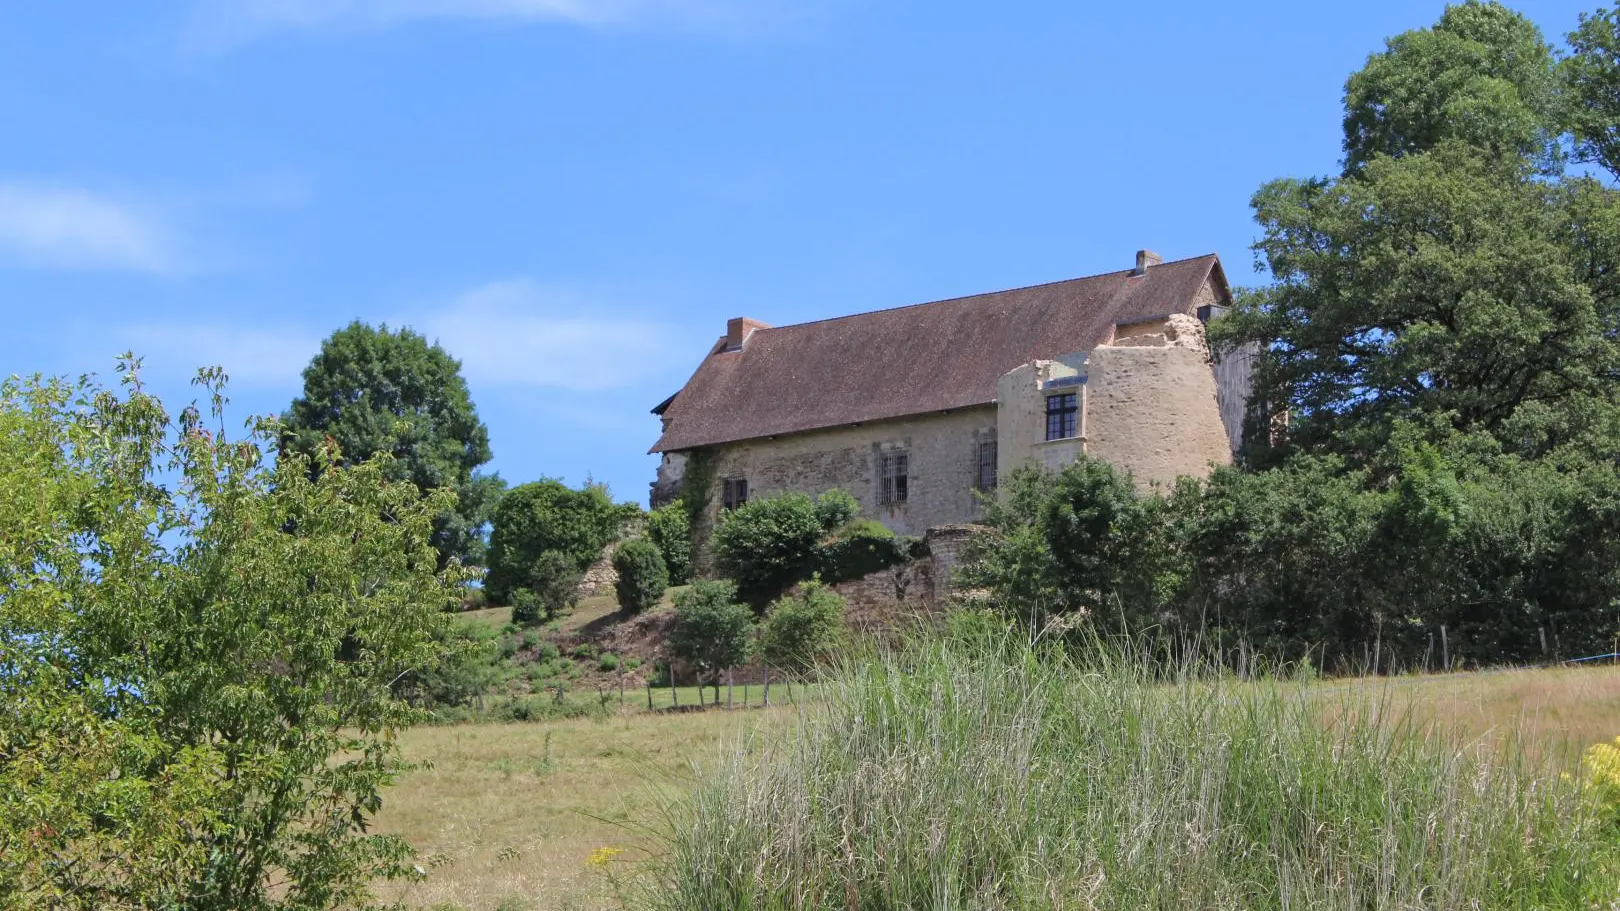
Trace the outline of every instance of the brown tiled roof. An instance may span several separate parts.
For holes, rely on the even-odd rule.
[[[741,350],[727,351],[722,337],[674,399],[661,405],[667,429],[650,451],[663,452],[994,403],[998,377],[1025,362],[1089,350],[1106,341],[1116,324],[1193,311],[1196,296],[1213,271],[1224,293],[1225,279],[1215,254],[1149,266],[1145,275],[1133,276],[1130,270],[1017,289],[754,331]]]

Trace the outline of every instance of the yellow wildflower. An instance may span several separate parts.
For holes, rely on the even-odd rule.
[[[614,857],[623,853],[623,849],[604,846],[596,849],[592,852],[587,861],[587,865],[598,868],[605,868]]]

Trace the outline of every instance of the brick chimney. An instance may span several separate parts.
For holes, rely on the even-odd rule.
[[[1133,275],[1145,275],[1149,266],[1158,265],[1164,262],[1163,257],[1157,253],[1146,249],[1136,251],[1136,265],[1132,272]]]
[[[769,328],[768,324],[748,318],[739,317],[728,320],[727,327],[727,337],[725,350],[730,351],[740,350],[745,344],[747,339],[756,329]]]

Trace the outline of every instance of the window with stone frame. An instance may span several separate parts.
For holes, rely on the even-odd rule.
[[[733,510],[745,504],[748,499],[748,481],[743,478],[722,480],[722,505],[724,510]]]
[[[909,490],[908,474],[909,470],[908,453],[904,450],[890,450],[882,453],[880,457],[879,486],[879,502],[883,505],[894,505],[903,504],[907,501]]]
[[[996,439],[980,440],[976,447],[976,463],[975,488],[981,491],[988,491],[996,489],[998,484],[997,469],[998,448]]]
[[[1078,437],[1078,393],[1071,393],[1052,394],[1046,397],[1046,440],[1051,441]]]

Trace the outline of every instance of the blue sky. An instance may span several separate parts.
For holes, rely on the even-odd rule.
[[[1254,283],[1248,198],[1264,179],[1331,172],[1338,159],[1342,81],[1389,35],[1433,22],[1443,3],[1386,0],[1347,4],[1258,3],[890,2],[883,0],[185,0],[133,3],[57,0],[0,6],[0,364],[0,374],[110,372],[116,353],[133,348],[164,397],[190,397],[185,380],[198,365],[222,364],[232,376],[233,415],[281,412],[301,388],[299,374],[326,334],[353,319],[415,326],[460,358],[506,479],[606,480],[620,499],[645,500],[658,424],[647,410],[679,387],[729,316],[747,315],[776,325],[1128,268],[1139,246],[1176,258],[1217,251],[1235,282]],[[1556,39],[1592,4],[1541,1],[1516,4]]]

